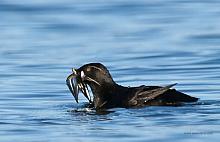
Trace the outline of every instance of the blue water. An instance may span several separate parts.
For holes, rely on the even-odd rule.
[[[220,0],[157,0],[153,1],[145,0],[113,0],[109,1],[99,0],[61,0],[39,0],[35,1],[25,0],[0,0],[0,142],[24,142],[85,141],[95,142],[120,140],[121,142],[136,141],[194,141],[200,141],[218,142],[220,134],[220,16]],[[88,62],[100,62],[106,65],[109,69],[116,82],[125,86],[154,85],[163,85],[173,83],[178,83],[176,89],[201,99],[197,104],[189,104],[179,107],[148,107],[137,109],[125,109],[119,108],[110,110],[104,114],[97,114],[96,112],[87,110],[82,106],[88,101],[80,94],[80,103],[76,104],[65,83],[65,79],[71,72],[72,67],[77,68]]]

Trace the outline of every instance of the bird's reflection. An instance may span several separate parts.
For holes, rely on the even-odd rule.
[[[95,122],[98,121],[109,121],[111,120],[111,116],[116,114],[113,113],[116,111],[112,110],[100,110],[98,111],[93,108],[89,107],[89,104],[86,103],[76,108],[71,108],[67,110],[68,115],[72,116],[71,117],[71,121],[76,121],[82,123],[91,123],[95,121]]]

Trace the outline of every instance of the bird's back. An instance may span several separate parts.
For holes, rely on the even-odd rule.
[[[184,102],[195,102],[199,99],[198,98],[192,97],[176,90],[174,89],[169,89],[173,86],[177,84],[172,84],[164,87],[156,86],[142,86],[135,88],[136,91],[131,94],[130,93],[130,97],[127,102],[128,107],[138,107],[150,105],[179,105]]]

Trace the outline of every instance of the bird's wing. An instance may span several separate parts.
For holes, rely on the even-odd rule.
[[[172,87],[176,85],[177,83],[173,84],[171,84],[163,87],[153,86],[145,86],[141,87],[141,89],[137,91],[133,97],[129,100],[129,104],[134,105],[138,104],[136,103],[140,104],[140,102],[144,102],[142,103],[147,102],[153,100],[157,97],[163,94],[167,91]]]

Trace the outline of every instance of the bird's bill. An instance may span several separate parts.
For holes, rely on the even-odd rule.
[[[78,103],[78,99],[79,91],[80,90],[87,99],[88,99],[90,103],[92,103],[90,95],[88,89],[87,85],[83,82],[79,74],[78,76],[77,73],[76,69],[73,69],[73,73],[68,76],[66,80],[66,83],[70,91],[74,97],[77,103]]]

